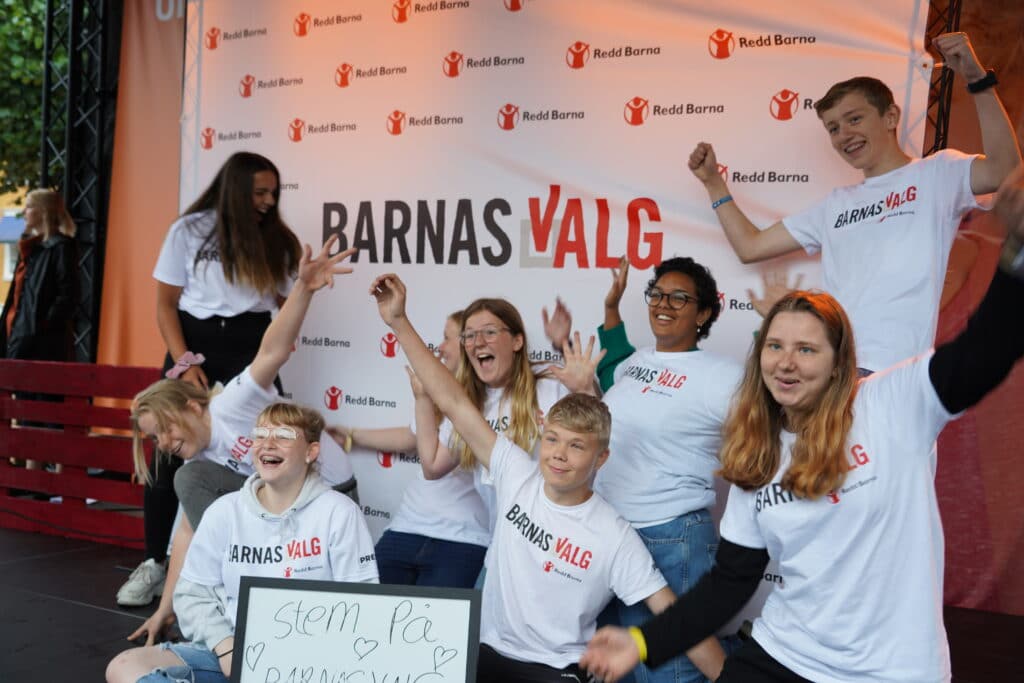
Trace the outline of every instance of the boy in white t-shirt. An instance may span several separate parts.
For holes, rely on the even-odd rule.
[[[491,471],[497,495],[497,522],[487,563],[488,577],[484,587],[478,681],[585,681],[587,676],[576,664],[596,626],[596,617],[614,595],[629,605],[643,600],[654,613],[663,611],[675,598],[636,532],[591,487],[595,473],[607,459],[611,420],[607,407],[594,397],[578,394],[567,395],[552,406],[544,421],[539,459],[536,464],[512,442],[495,432],[449,372],[435,359],[405,315],[405,286],[394,274],[377,277],[371,288],[383,320],[396,334],[416,375],[413,379],[418,424],[432,428],[435,418],[434,403],[451,421],[477,460]],[[714,639],[706,639],[686,653],[709,678],[717,678],[723,654]],[[592,377],[593,367],[586,362],[577,370]]]
[[[995,73],[982,67],[965,33],[949,33],[932,41],[949,67],[966,81],[976,107],[982,135],[984,155],[967,155],[948,149],[921,159],[913,159],[901,149],[896,133],[901,113],[888,86],[875,78],[858,77],[833,85],[815,107],[835,150],[846,163],[864,173],[864,182],[834,190],[825,199],[809,209],[776,222],[763,230],[754,225],[733,201],[710,144],[699,142],[689,159],[689,168],[705,187],[722,228],[738,257],[745,263],[758,262],[803,249],[809,254],[822,252],[823,288],[839,300],[852,322],[857,339],[858,365],[866,370],[880,370],[929,349],[933,343],[948,254],[963,213],[977,205],[973,195],[993,192],[1022,159],[1013,129],[995,89]],[[753,301],[763,315],[775,301],[767,299]]]

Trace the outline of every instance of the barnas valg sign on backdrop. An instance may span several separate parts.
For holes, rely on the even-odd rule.
[[[836,156],[811,105],[833,82],[865,73],[891,84],[903,113],[900,135],[908,152],[920,154],[931,59],[922,49],[928,3],[873,0],[858,3],[784,2],[626,2],[594,0],[394,0],[271,2],[211,0],[188,3],[181,205],[188,205],[232,152],[251,149],[272,158],[282,171],[282,213],[303,240],[318,245],[333,234],[360,248],[355,273],[315,300],[283,379],[295,399],[321,408],[330,421],[369,427],[407,424],[413,416],[402,351],[379,318],[366,289],[373,275],[395,270],[409,284],[411,316],[428,338],[438,342],[445,314],[480,296],[504,296],[516,304],[527,321],[533,357],[540,362],[556,358],[542,338],[540,309],[559,295],[569,304],[579,328],[589,334],[600,321],[609,268],[625,253],[635,269],[622,311],[635,344],[651,341],[641,291],[653,265],[672,255],[690,255],[710,266],[719,283],[723,312],[705,347],[742,358],[758,322],[744,291],[760,287],[760,269],[741,266],[722,235],[703,189],[686,168],[686,158],[697,141],[712,142],[734,197],[762,225],[807,206],[834,186],[858,181],[858,175]],[[354,457],[367,519],[376,534],[383,530],[417,464],[415,454],[357,453]],[[805,285],[818,283],[817,262],[797,259],[768,265],[806,274]]]

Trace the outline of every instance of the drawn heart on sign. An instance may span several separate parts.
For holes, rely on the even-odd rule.
[[[247,665],[251,671],[254,671],[265,649],[265,643],[259,642],[246,648],[245,659]]]
[[[367,639],[359,636],[354,642],[353,647],[355,653],[360,661],[378,647],[379,641]]]
[[[454,649],[447,649],[442,646],[435,647],[433,655],[434,659],[434,672],[436,673],[441,666],[450,661],[457,656],[458,652]]]

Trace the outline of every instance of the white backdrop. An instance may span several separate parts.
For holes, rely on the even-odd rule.
[[[859,181],[859,174],[838,160],[811,106],[834,82],[858,75],[873,75],[890,84],[903,111],[900,137],[909,153],[920,155],[932,58],[922,49],[928,3],[922,1],[718,0],[453,0],[316,0],[290,1],[194,0],[189,3],[182,126],[181,207],[194,200],[229,154],[245,149],[267,155],[281,168],[281,213],[303,241],[318,245],[334,232],[361,248],[355,273],[317,297],[282,379],[295,399],[322,409],[329,421],[364,427],[407,425],[413,411],[400,349],[393,348],[366,289],[374,275],[395,270],[410,286],[410,314],[426,339],[439,340],[445,315],[481,296],[505,296],[522,311],[536,359],[549,359],[539,310],[559,295],[568,303],[579,329],[589,334],[601,320],[610,263],[626,252],[635,267],[622,309],[634,344],[651,343],[641,292],[654,263],[675,255],[690,255],[712,268],[725,308],[704,347],[742,359],[760,319],[747,305],[746,288],[759,289],[762,268],[803,274],[805,287],[820,283],[817,262],[797,257],[755,268],[741,265],[724,238],[702,187],[684,165],[697,141],[712,142],[738,204],[761,226],[807,206],[835,186]],[[361,452],[352,456],[367,519],[374,536],[381,534],[417,465],[414,455]]]

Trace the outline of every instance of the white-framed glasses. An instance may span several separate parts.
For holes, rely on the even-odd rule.
[[[281,441],[294,441],[298,438],[298,434],[296,430],[290,427],[275,427],[271,428],[265,427],[255,427],[251,433],[251,438],[255,441],[265,441],[271,438]]]
[[[492,327],[488,327],[477,330],[464,331],[460,336],[461,343],[465,346],[470,346],[475,342],[478,336],[482,336],[485,342],[489,343],[494,341],[501,332],[510,331],[510,328],[504,327],[500,328]]]
[[[675,310],[682,310],[690,301],[694,301],[695,297],[682,290],[676,290],[669,293],[666,293],[657,288],[653,287],[648,289],[644,292],[644,299],[648,306],[657,306],[665,299],[669,308]]]

